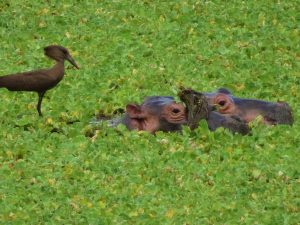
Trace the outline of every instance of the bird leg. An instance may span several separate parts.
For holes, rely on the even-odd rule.
[[[38,92],[39,100],[38,98],[37,110],[40,117],[42,117],[41,106],[42,100],[45,93],[46,92]]]

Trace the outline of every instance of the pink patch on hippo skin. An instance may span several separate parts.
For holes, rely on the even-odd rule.
[[[261,116],[260,112],[257,110],[249,110],[245,113],[244,111],[244,113],[240,113],[241,118],[243,118],[243,120],[247,123],[248,123],[254,120],[259,116]],[[265,118],[263,118],[262,122],[266,124],[268,124],[266,120],[265,122]]]

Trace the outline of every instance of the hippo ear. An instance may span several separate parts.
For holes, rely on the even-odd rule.
[[[126,111],[130,118],[133,119],[140,119],[144,118],[144,113],[141,106],[140,105],[132,104],[128,104],[126,107]]]
[[[217,92],[220,93],[231,95],[232,94],[231,91],[228,90],[228,89],[221,87],[223,88],[219,88]]]

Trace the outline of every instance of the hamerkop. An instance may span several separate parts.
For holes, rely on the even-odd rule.
[[[78,65],[76,63],[69,53],[67,49],[61,46],[57,45],[51,45],[44,48],[45,55],[55,60],[56,64],[52,68],[48,69],[42,69],[34,71],[12,74],[0,77],[0,88],[4,87],[11,91],[29,91],[38,93],[38,100],[37,109],[39,116],[42,116],[41,107],[42,100],[44,95],[46,91],[56,86],[62,79],[64,75],[64,61],[67,60],[75,67],[79,69]]]

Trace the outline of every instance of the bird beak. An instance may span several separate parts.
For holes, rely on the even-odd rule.
[[[66,59],[75,67],[78,69],[79,69],[79,67],[76,63],[74,59],[69,55],[68,55]]]

